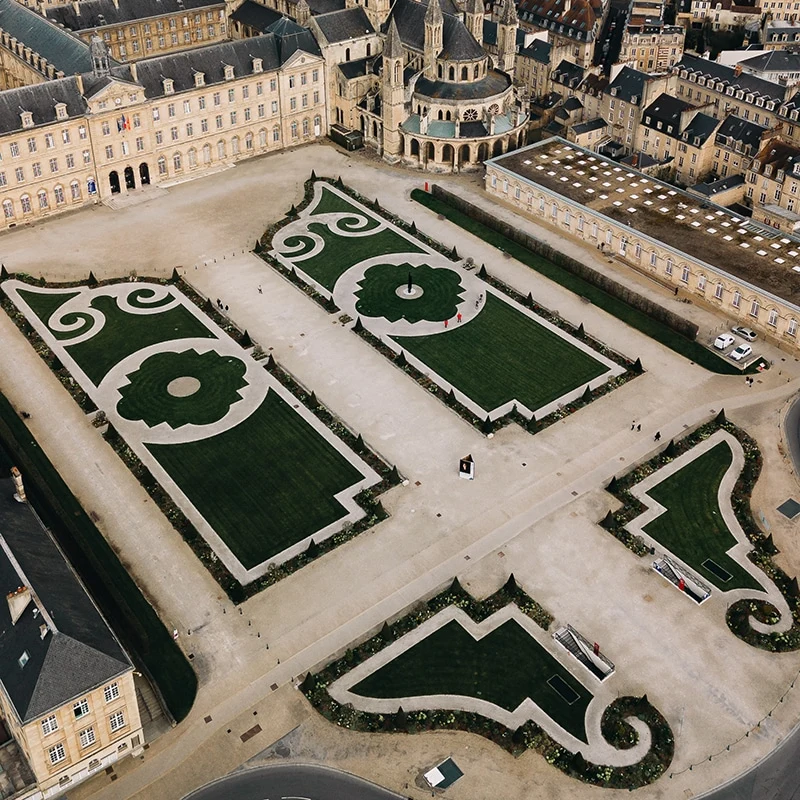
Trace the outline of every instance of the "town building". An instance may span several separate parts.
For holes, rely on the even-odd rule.
[[[719,179],[737,175],[743,175],[747,170],[754,155],[759,151],[763,138],[769,134],[770,129],[731,114],[720,125],[715,134],[714,151],[712,162],[712,171]]]
[[[623,34],[620,51],[617,61],[644,72],[665,72],[681,59],[683,52],[685,29],[678,25],[665,25],[662,19],[648,17],[637,23],[627,25]]]
[[[767,19],[761,30],[760,39],[762,48],[769,50],[783,49],[800,45],[800,20],[791,18],[785,20]]]
[[[746,53],[742,54],[742,58],[737,62],[743,72],[777,83],[785,85],[796,85],[800,80],[800,53],[796,50],[771,50],[764,53],[750,56]]]
[[[752,160],[745,174],[746,189],[745,194],[746,201],[753,206],[753,219],[782,231],[792,233],[800,229],[800,147],[774,137],[765,141],[759,151]]]
[[[0,586],[7,600],[0,608],[3,619],[0,637],[0,713],[3,725],[19,748],[35,780],[35,797],[51,798],[126,756],[140,754],[144,745],[131,661],[48,532],[26,503],[15,502],[13,480],[0,478]]]
[[[676,23],[694,27],[700,27],[704,24],[708,24],[712,30],[744,29],[754,33],[758,31],[762,13],[761,7],[756,5],[737,4],[731,0],[691,0],[689,12],[680,13],[676,19]]]

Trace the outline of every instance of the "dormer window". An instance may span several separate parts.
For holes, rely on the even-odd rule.
[[[68,115],[67,112],[67,108],[66,104],[62,103],[57,103],[55,106],[56,119],[66,119]]]
[[[30,128],[34,126],[33,116],[31,112],[25,111],[21,111],[20,115],[21,117],[21,123],[23,128]]]
[[[783,169],[779,169],[776,176],[776,180],[781,183],[784,181],[785,177],[785,173]]]
[[[234,67],[230,65],[224,65],[224,77],[225,81],[234,79]]]
[[[174,83],[173,79],[163,78],[162,85],[163,83],[163,90],[165,95],[169,95],[174,93]]]
[[[261,58],[254,58],[252,64],[252,69],[253,73],[261,73],[263,70],[263,62]]]
[[[772,173],[772,165],[767,164],[764,169],[764,173],[765,177],[770,177]]]
[[[205,85],[205,78],[204,73],[198,72],[194,72],[194,83],[195,87],[201,87]]]

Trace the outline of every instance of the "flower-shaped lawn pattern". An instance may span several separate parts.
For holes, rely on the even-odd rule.
[[[134,421],[141,420],[150,427],[165,423],[174,429],[190,424],[207,426],[224,418],[232,405],[242,399],[239,390],[248,384],[245,379],[246,365],[240,359],[210,351],[200,354],[193,349],[180,352],[168,352],[158,353],[146,359],[136,371],[127,376],[130,383],[120,389],[121,399],[116,408],[121,417]]]
[[[459,274],[448,268],[434,268],[428,265],[413,266],[405,263],[399,265],[379,264],[368,268],[359,284],[360,288],[357,292],[356,312],[367,317],[382,317],[392,322],[404,319],[411,323],[422,321],[442,321],[456,317],[461,296],[464,291]],[[410,278],[415,291],[412,296],[402,297]]]

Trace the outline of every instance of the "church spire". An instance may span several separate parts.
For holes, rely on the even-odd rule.
[[[383,54],[385,58],[404,58],[404,51],[400,37],[394,17],[392,17],[390,23],[389,28],[384,47]]]
[[[439,0],[429,0],[428,6],[425,17],[425,25],[441,25],[443,22],[443,16]]]
[[[504,0],[503,7],[501,10],[500,21],[501,24],[512,25],[517,25],[519,21],[513,0]]]

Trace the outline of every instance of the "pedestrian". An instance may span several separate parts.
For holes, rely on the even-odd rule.
[[[641,432],[641,424],[638,424],[637,427],[637,432]]]
[[[462,316],[461,312],[458,312],[457,315],[457,321],[459,324],[462,320]]]
[[[476,309],[478,308],[480,303],[479,299],[476,299],[475,303],[475,307]]]
[[[679,287],[675,287],[674,292],[675,296],[678,296]]]
[[[219,298],[217,298],[216,301],[217,306],[221,308],[221,302]]]
[[[633,420],[631,426],[631,430],[632,432],[635,428],[635,424],[636,426],[635,420]]]
[[[660,442],[661,435],[660,431],[657,431],[654,437],[654,441],[658,442],[659,440]]]
[[[229,307],[230,306],[226,305],[224,307],[226,314],[229,310]]]
[[[480,293],[479,298],[479,303],[481,303],[482,304],[484,300],[484,294],[482,293]]]
[[[258,292],[259,294],[263,294],[262,287],[260,284],[258,287]]]
[[[447,328],[448,326],[449,321],[450,320],[446,319],[444,321],[444,327]]]

